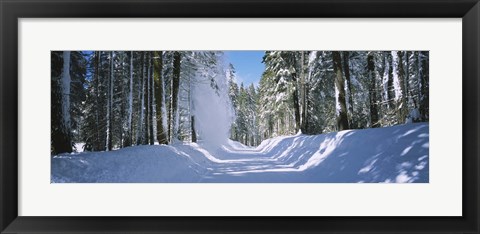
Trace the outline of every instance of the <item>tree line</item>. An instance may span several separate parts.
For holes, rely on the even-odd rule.
[[[204,83],[217,93],[228,92],[226,105],[232,110],[230,138],[251,146],[259,145],[262,140],[281,135],[288,135],[300,132],[304,134],[318,134],[343,130],[382,127],[411,122],[421,122],[429,120],[429,51],[266,51],[263,60],[265,68],[258,86],[238,84],[234,65],[225,63],[222,51],[52,51],[51,59],[51,153],[56,154],[76,151],[74,142],[83,142],[85,151],[105,151],[135,145],[171,144],[177,141],[197,142],[203,136],[196,128],[195,88]],[[226,86],[222,86],[222,79],[226,80]]]
[[[411,122],[424,122],[429,120],[429,51],[266,51],[263,60],[265,68],[258,87],[238,85],[234,82],[230,81],[230,95],[236,111],[236,119],[232,125],[231,138],[247,145],[258,145],[262,140],[281,135],[288,135],[300,132],[304,134],[318,134],[349,129],[376,128]],[[230,80],[235,76],[234,68],[230,67]]]
[[[84,149],[91,151],[108,151],[113,149],[135,145],[169,144],[177,140],[197,141],[197,134],[195,130],[195,117],[191,98],[193,85],[200,83],[209,83],[213,89],[219,89],[215,79],[222,53],[213,51],[53,51],[51,55],[52,103],[51,113],[51,154],[70,152],[75,150],[74,142],[85,142]]]

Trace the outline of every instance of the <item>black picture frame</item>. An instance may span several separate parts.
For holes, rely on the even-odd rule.
[[[141,1],[129,0],[110,1],[102,0],[0,0],[1,29],[0,106],[1,117],[0,122],[0,233],[168,233],[280,233],[383,232],[426,232],[479,233],[479,228],[479,150],[479,81],[480,5],[478,0],[299,0],[164,0],[145,0]],[[112,18],[131,17],[257,17],[261,18],[272,17],[321,17],[350,18],[354,17],[445,18],[462,18],[462,57],[463,61],[462,94],[463,119],[462,128],[463,201],[461,217],[32,217],[18,216],[18,139],[18,34],[18,18],[49,18],[63,17]]]

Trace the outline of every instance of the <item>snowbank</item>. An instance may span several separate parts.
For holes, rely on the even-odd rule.
[[[305,135],[285,136],[265,140],[256,148],[250,148],[231,140],[216,148],[204,147],[201,143],[197,144],[179,143],[172,146],[163,145],[130,147],[110,152],[88,152],[66,155],[60,155],[52,157],[51,183],[74,182],[102,182],[106,183],[119,182],[123,183],[134,182],[173,182],[177,183],[186,182],[273,182],[288,183],[292,182],[309,183],[327,182],[332,183],[370,183],[374,182],[407,183],[412,182],[429,183],[429,123],[416,123],[384,128],[360,130],[351,130],[312,136]]]

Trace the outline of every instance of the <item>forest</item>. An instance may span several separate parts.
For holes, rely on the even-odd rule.
[[[265,68],[258,85],[240,83],[237,77],[234,64],[229,63],[222,51],[51,51],[51,155],[81,151],[108,151],[136,145],[172,145],[178,142],[199,142],[224,138],[239,142],[247,146],[257,146],[269,138],[298,134],[315,135],[353,129],[379,128],[403,124],[429,121],[429,51],[265,51],[263,62]]]

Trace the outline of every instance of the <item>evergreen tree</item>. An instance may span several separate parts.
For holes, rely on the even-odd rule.
[[[227,72],[229,91],[229,97],[231,101],[232,105],[232,110],[235,116],[234,121],[232,121],[231,130],[231,134],[230,138],[233,140],[238,141],[238,134],[237,118],[236,114],[238,113],[238,104],[239,88],[236,82],[236,77],[234,65],[230,64],[228,69]]]
[[[397,115],[397,119],[398,123],[404,123],[406,118],[407,113],[407,108],[405,98],[405,86],[404,82],[405,78],[402,59],[402,51],[392,51],[392,66],[393,80],[395,95],[395,106]]]
[[[165,84],[163,76],[163,52],[154,52],[154,71],[155,99],[156,103],[155,104],[156,110],[157,132],[157,141],[161,144],[168,144],[167,133],[166,115],[165,96]]]
[[[341,55],[342,55],[342,60],[343,68],[346,84],[345,89],[346,87],[346,99],[347,99],[346,103],[348,104],[348,109],[347,107],[348,113],[350,126],[354,126],[355,124],[353,118],[354,120],[354,116],[353,99],[353,93],[351,81],[350,71],[350,67],[349,63],[350,59],[350,53],[347,51],[343,51]]]
[[[286,86],[289,86],[289,92],[291,96],[293,102],[293,106],[295,122],[295,131],[300,130],[301,124],[301,119],[299,98],[298,77],[297,70],[301,70],[298,67],[296,53],[288,51],[267,51],[263,59],[266,66],[266,70],[270,70],[277,76],[276,81],[280,83],[282,92],[287,91],[283,88]]]
[[[73,142],[81,139],[81,126],[84,120],[83,115],[83,104],[86,95],[83,87],[86,82],[85,78],[86,70],[86,60],[82,52],[78,51],[55,51],[51,53],[51,61],[52,65],[51,74],[51,86],[52,90],[51,95],[51,154],[68,153],[74,151]]]
[[[179,90],[180,80],[181,53],[177,51],[178,52],[174,52],[173,71],[171,86],[171,94],[169,110],[169,122],[168,120],[169,128],[168,134],[169,136],[169,142],[172,143],[178,136],[178,94]]]
[[[74,143],[85,142],[84,150],[102,151],[135,145],[154,144],[156,140],[161,144],[171,143],[177,140],[186,141],[206,140],[205,129],[200,128],[205,120],[202,103],[198,102],[206,88],[220,97],[232,116],[230,138],[249,146],[257,145],[267,138],[298,133],[317,134],[354,128],[383,127],[412,122],[429,121],[429,96],[429,52],[423,51],[266,51],[263,60],[265,69],[256,88],[253,84],[238,84],[234,65],[223,66],[223,53],[218,51],[85,51],[53,51],[51,55],[52,114],[51,125],[51,153],[55,154],[75,151]]]
[[[336,101],[337,126],[338,131],[349,129],[349,123],[348,123],[346,107],[345,93],[343,73],[341,61],[340,52],[334,51],[332,53],[334,68],[336,75],[335,83]]]
[[[138,119],[137,130],[136,144],[139,145],[145,144],[145,127],[144,129],[145,123],[145,93],[146,87],[145,89],[146,84],[145,80],[146,72],[146,57],[144,52],[142,52],[141,55],[141,74],[140,78],[139,87],[140,92],[137,94],[139,95],[138,100],[140,100],[140,104],[138,108],[140,114]]]
[[[133,62],[134,58],[133,55],[133,51],[130,52],[129,67],[128,90],[127,95],[128,95],[127,102],[128,107],[127,108],[126,128],[125,135],[123,143],[123,147],[131,146],[132,144],[132,125],[133,105],[133,73],[134,75],[133,66]]]
[[[266,139],[271,137],[275,135],[275,121],[276,113],[274,105],[272,105],[276,103],[275,94],[275,74],[271,71],[264,71],[260,80],[259,85],[259,103],[257,108],[259,115],[259,130],[262,134],[262,139]],[[237,113],[237,119],[235,122],[236,125],[238,121],[238,111]]]
[[[51,69],[52,87],[52,128],[51,137],[52,145],[51,149],[53,154],[64,153],[68,153],[72,152],[72,142],[71,137],[72,137],[70,113],[70,88],[71,82],[70,71],[71,51],[65,51],[61,53],[53,52],[51,58],[52,66],[59,69]]]
[[[113,115],[111,114],[112,110],[113,95],[114,77],[114,53],[112,50],[110,53],[110,69],[109,71],[110,75],[108,80],[107,107],[107,112],[106,117],[107,121],[106,138],[106,147],[105,147],[107,151],[112,150],[112,123]]]
[[[375,68],[373,52],[369,52],[368,54],[367,61],[367,74],[368,80],[369,94],[369,98],[370,120],[370,126],[376,128],[374,127],[379,127],[378,116],[378,110],[377,108],[378,104],[376,88],[376,83]]]
[[[427,51],[419,51],[418,54],[417,60],[418,64],[418,71],[417,75],[419,80],[420,80],[419,84],[420,94],[420,101],[419,99],[420,105],[420,115],[421,121],[428,121],[429,117],[429,64],[428,60],[429,56],[429,52]]]

